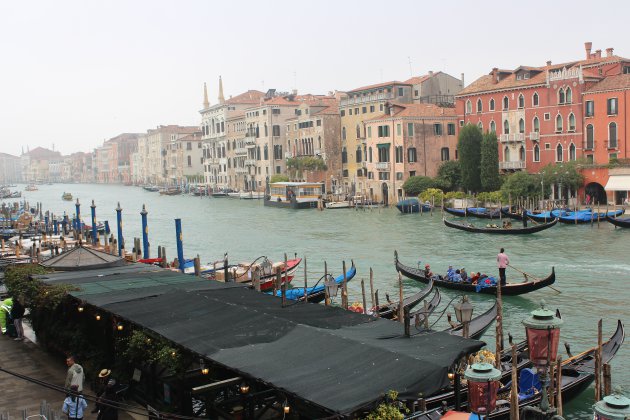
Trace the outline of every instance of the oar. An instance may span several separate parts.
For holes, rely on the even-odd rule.
[[[541,279],[536,277],[521,270],[509,264],[506,265],[509,266],[509,267],[521,273],[525,276],[526,280],[529,277],[533,278],[536,281],[541,281]],[[557,289],[550,285],[546,286],[548,287],[559,293],[563,293],[561,291]]]

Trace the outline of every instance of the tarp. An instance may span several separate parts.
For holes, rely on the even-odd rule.
[[[126,264],[125,260],[121,258],[95,249],[80,246],[42,262],[41,265],[45,267],[61,271],[70,271],[121,266]]]
[[[630,191],[630,175],[611,175],[604,189],[607,191]]]
[[[399,323],[358,314],[338,308],[310,303],[291,303],[283,309],[280,298],[260,293],[237,284],[227,284],[205,280],[165,270],[147,273],[128,271],[123,274],[113,274],[117,270],[109,269],[106,275],[95,275],[99,270],[82,277],[65,275],[63,280],[55,279],[55,275],[48,275],[46,281],[74,284],[83,290],[70,293],[85,302],[110,312],[119,318],[152,331],[181,346],[231,370],[237,375],[257,380],[332,413],[349,414],[378,401],[390,390],[397,390],[402,399],[417,399],[419,394],[430,395],[448,384],[448,370],[461,356],[480,349],[485,343],[443,333],[417,334],[409,338],[403,336],[403,326]]]

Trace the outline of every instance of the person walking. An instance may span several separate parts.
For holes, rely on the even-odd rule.
[[[102,395],[98,413],[97,420],[118,420],[118,395],[115,388],[116,384],[115,379],[109,379],[107,383],[106,389],[103,395]]]
[[[66,363],[68,367],[67,374],[65,382],[65,388],[70,389],[72,385],[76,385],[79,393],[83,390],[84,375],[84,371],[81,365],[75,362],[75,355],[69,355],[66,359]]]
[[[507,267],[508,264],[509,266],[509,259],[507,255],[505,253],[504,248],[501,248],[499,253],[497,256],[497,264],[499,271],[500,280],[501,286],[505,286],[506,284],[506,276],[505,271]]]
[[[67,414],[69,420],[82,420],[84,411],[87,407],[87,402],[83,396],[78,390],[78,385],[71,385],[70,389],[70,393],[65,399],[62,407],[62,411]]]
[[[22,324],[22,319],[24,315],[25,311],[25,307],[23,306],[21,297],[15,297],[13,300],[13,304],[11,308],[11,312],[10,313],[13,320],[17,336],[14,340],[16,341],[20,341],[24,339],[24,332]]]

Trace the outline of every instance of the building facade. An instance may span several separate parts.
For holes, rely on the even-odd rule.
[[[4,153],[0,153],[0,185],[4,185],[23,181],[22,180],[22,172],[21,161],[20,157]]]

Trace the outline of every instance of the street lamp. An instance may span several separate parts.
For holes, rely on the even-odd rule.
[[[469,302],[468,297],[464,295],[461,302],[455,305],[454,306],[456,317],[459,323],[463,324],[463,337],[468,339],[468,325],[472,318],[473,310],[473,305]]]
[[[531,361],[538,371],[542,385],[542,393],[540,405],[540,410],[546,415],[549,411],[549,403],[547,393],[547,388],[549,380],[548,375],[548,368],[551,362],[556,360],[560,333],[560,328],[564,321],[556,317],[554,312],[545,308],[545,303],[543,299],[540,309],[532,311],[530,317],[522,321],[526,328],[527,342]]]
[[[497,398],[497,392],[499,388],[499,380],[501,377],[501,372],[490,364],[484,361],[474,364],[466,369],[464,376],[468,384],[468,402],[470,411],[479,415],[487,415],[495,409]]]
[[[622,395],[611,395],[603,398],[603,400],[598,402],[594,405],[594,420],[624,420],[630,417],[630,399],[629,399]]]

